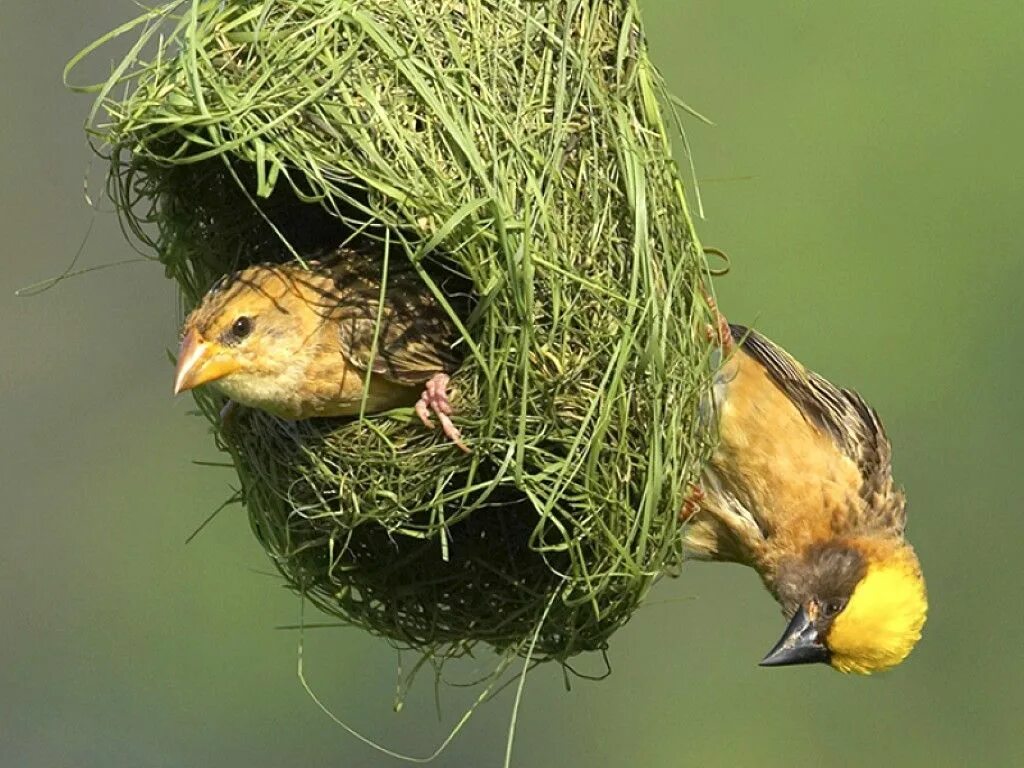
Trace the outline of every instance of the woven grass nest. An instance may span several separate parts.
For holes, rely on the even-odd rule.
[[[199,392],[196,399],[236,468],[253,530],[288,583],[329,614],[437,658],[458,656],[482,641],[501,652],[564,660],[579,652],[606,648],[610,635],[630,618],[655,580],[681,563],[679,508],[709,449],[697,406],[709,383],[705,307],[695,296],[706,274],[669,147],[665,97],[630,0],[192,0],[160,6],[84,51],[137,32],[138,40],[98,93],[88,130],[110,165],[109,191],[129,232],[153,250],[190,309],[217,277],[253,262],[289,260],[345,242],[367,257],[442,258],[470,281],[480,301],[466,331],[469,354],[453,381],[457,421],[472,451],[467,455],[417,422],[410,408],[355,418],[288,422],[245,408],[227,429],[217,425],[218,396]],[[439,290],[424,270],[424,290]]]

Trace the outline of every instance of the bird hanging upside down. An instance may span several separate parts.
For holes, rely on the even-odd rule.
[[[380,301],[382,270],[377,260],[342,248],[324,260],[252,266],[220,279],[185,321],[174,386],[175,394],[208,383],[239,404],[254,407],[286,419],[357,415],[362,411],[365,391],[365,413],[412,405],[427,428],[433,428],[431,416],[435,414],[445,434],[462,450],[468,451],[451,419],[452,407],[446,394],[449,377],[462,361],[454,347],[461,336],[455,324],[409,262],[392,260],[387,273],[383,307]],[[451,297],[451,305],[459,307],[462,296]]]
[[[927,612],[926,590],[918,559],[905,538],[905,495],[892,483],[890,442],[876,413],[856,392],[838,388],[806,368],[762,335],[741,326],[729,325],[719,315],[718,334],[724,359],[714,378],[714,407],[706,409],[717,416],[719,442],[700,483],[683,506],[688,554],[701,559],[735,562],[755,568],[790,620],[783,637],[760,664],[767,666],[824,662],[841,671],[867,674],[898,665],[918,642]]]

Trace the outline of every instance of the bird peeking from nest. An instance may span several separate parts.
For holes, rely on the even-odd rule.
[[[695,558],[740,563],[755,568],[790,620],[782,638],[761,662],[764,667],[823,662],[840,671],[869,674],[901,663],[919,640],[927,611],[926,589],[918,559],[904,535],[906,516],[904,493],[893,482],[890,443],[876,412],[855,392],[837,387],[806,368],[766,338],[745,327],[727,324],[709,299],[718,322],[709,332],[721,352],[710,401],[704,403],[705,419],[717,419],[719,441],[700,482],[683,505],[686,550]]]
[[[341,248],[324,258],[291,263],[254,265],[224,277],[212,286],[185,322],[175,377],[174,394],[209,383],[233,402],[291,420],[356,415],[412,405],[426,427],[433,429],[435,415],[445,435],[464,451],[469,451],[451,417],[453,410],[447,391],[449,378],[462,362],[462,336],[451,317],[407,260],[392,259],[386,274],[384,295],[381,303],[382,266],[376,257]],[[462,322],[468,317],[471,301],[465,289],[445,295]],[[442,289],[466,279],[448,275],[435,279]]]

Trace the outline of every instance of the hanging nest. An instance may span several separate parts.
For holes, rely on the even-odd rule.
[[[472,450],[468,455],[420,424],[409,408],[360,417],[288,422],[248,408],[223,430],[218,423],[219,396],[199,391],[197,401],[236,468],[253,530],[289,584],[330,615],[439,658],[462,654],[481,641],[502,651],[559,659],[607,646],[609,636],[631,616],[655,580],[681,563],[680,504],[709,451],[697,407],[709,384],[706,307],[698,297],[706,269],[688,215],[662,116],[667,103],[630,0],[192,0],[164,4],[84,51],[136,31],[140,38],[99,92],[89,129],[110,166],[109,189],[128,232],[154,251],[190,310],[218,276],[255,262],[291,260],[344,242],[368,258],[441,259],[471,283],[478,304],[466,327],[467,357],[452,383],[457,422]],[[425,290],[439,291],[428,270],[421,270]]]

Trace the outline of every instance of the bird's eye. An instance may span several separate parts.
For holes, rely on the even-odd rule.
[[[825,618],[829,619],[834,617],[845,607],[846,601],[840,598],[832,598],[822,602],[820,607],[821,615]]]
[[[232,335],[237,339],[241,339],[249,335],[252,329],[252,322],[250,318],[246,316],[240,316],[233,323],[231,331]]]

